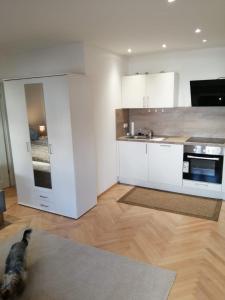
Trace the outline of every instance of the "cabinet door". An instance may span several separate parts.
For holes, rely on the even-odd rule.
[[[147,181],[148,175],[148,146],[146,143],[138,142],[130,142],[122,141],[117,143],[119,143],[119,175],[120,179],[128,179],[132,180],[131,182],[132,184],[134,180],[137,181]]]
[[[124,76],[122,79],[122,107],[125,108],[142,108],[147,106],[145,94],[146,94],[146,75],[133,75],[131,76]]]
[[[222,184],[222,192],[225,193],[225,157],[224,155],[223,165],[223,169]],[[225,152],[225,147],[224,149],[224,154]],[[225,196],[224,194],[224,198],[225,200]]]
[[[153,183],[166,184],[176,186],[182,186],[182,178],[183,156],[183,145],[161,144],[149,144],[149,181]]]
[[[9,81],[4,83],[5,94],[7,111],[11,144],[15,175],[17,189],[18,199],[19,203],[24,204],[32,204],[33,198],[33,192],[34,180],[32,164],[30,138],[28,122],[27,113],[24,83],[23,81]]]
[[[165,73],[151,74],[147,75],[146,84],[146,95],[148,103],[149,108],[159,108],[174,107],[175,105],[175,73],[169,72],[171,73]]]
[[[71,125],[71,117],[69,97],[68,81],[65,76],[56,76],[42,79],[44,90],[46,116],[48,131],[48,137],[50,154],[51,168],[53,199],[54,197],[55,207],[58,213],[71,217],[75,217],[76,207],[75,182],[73,148]]]
[[[0,190],[9,186],[9,179],[8,166],[6,150],[5,139],[3,124],[2,116],[0,111]],[[0,104],[0,108],[1,110],[1,106]],[[1,93],[1,90],[0,92]],[[0,96],[1,98],[1,95]]]

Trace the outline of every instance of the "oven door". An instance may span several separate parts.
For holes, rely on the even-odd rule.
[[[222,183],[222,178],[223,160],[223,156],[220,156],[200,154],[184,153],[183,172],[183,179],[193,180],[197,181],[201,181],[220,184]]]

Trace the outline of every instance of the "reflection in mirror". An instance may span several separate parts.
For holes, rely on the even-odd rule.
[[[25,84],[25,90],[26,102],[30,135],[31,148],[33,169],[34,173],[34,178],[35,186],[51,189],[52,188],[51,177],[51,171],[49,149],[48,140],[46,119],[44,99],[43,86],[41,83],[37,83],[33,84]]]

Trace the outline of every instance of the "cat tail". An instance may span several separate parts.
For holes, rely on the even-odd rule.
[[[26,243],[27,246],[28,244],[28,242],[30,238],[31,232],[32,234],[32,229],[26,229],[23,234],[23,236],[22,241]]]

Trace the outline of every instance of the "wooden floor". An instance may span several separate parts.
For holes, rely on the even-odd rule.
[[[74,240],[129,257],[158,266],[177,271],[177,278],[169,296],[170,300],[210,300],[225,300],[225,202],[222,207],[219,222],[205,220],[138,207],[119,203],[116,201],[128,191],[131,187],[120,185],[116,185],[100,197],[97,206],[77,221],[17,205],[15,190],[11,189],[7,190],[7,210],[6,219],[13,223],[0,231],[0,239],[11,235],[27,226],[44,230]]]

